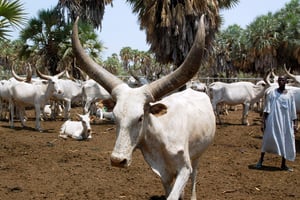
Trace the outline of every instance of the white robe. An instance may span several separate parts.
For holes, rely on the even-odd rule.
[[[281,94],[276,89],[270,91],[267,95],[265,105],[264,112],[269,113],[269,114],[266,120],[266,125],[263,137],[262,152],[274,153],[284,157],[286,160],[294,161],[296,156],[295,139],[293,125],[293,120],[297,119],[296,107],[294,97],[292,92],[283,93]]]

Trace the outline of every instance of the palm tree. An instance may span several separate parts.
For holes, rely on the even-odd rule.
[[[219,73],[225,73],[226,77],[235,76],[235,74],[231,74],[229,73],[233,73],[237,70],[235,69],[243,68],[244,64],[243,60],[244,56],[241,55],[245,54],[244,49],[244,45],[243,41],[244,35],[244,31],[239,25],[235,24],[230,26],[226,29],[217,34],[216,41],[216,45],[214,53],[216,58],[216,62],[214,71],[214,75],[217,75]]]
[[[133,49],[132,51],[131,47],[123,47],[120,51],[120,55],[122,62],[122,64],[124,71],[128,72],[128,71],[130,67],[130,63],[132,60],[132,53]]]
[[[18,66],[24,66],[25,64],[25,62],[19,59],[19,54],[18,56],[19,49],[21,49],[23,45],[23,42],[19,40],[10,41],[8,40],[4,40],[0,41],[0,65],[3,65],[5,71],[6,70],[10,70],[12,65],[13,66],[14,66],[16,71],[19,72],[19,70],[22,70],[22,68],[18,68]]]
[[[21,31],[20,36],[21,40],[25,43],[21,52],[20,55],[26,59],[31,59],[32,64],[36,64],[48,70],[51,74],[56,74],[66,68],[70,69],[75,77],[80,76],[80,72],[71,66],[75,61],[72,52],[70,36],[72,26],[66,21],[57,8],[52,8],[54,9],[40,10],[37,18],[30,19],[27,26]],[[84,23],[80,23],[79,30],[80,28],[80,36],[85,48],[89,51],[89,55],[98,60],[100,53],[104,49],[102,43],[97,40],[97,35],[91,25]]]
[[[7,0],[0,0],[0,18],[1,16],[0,25],[0,39],[6,39],[10,36],[8,32],[11,32],[10,28],[19,28],[24,24],[26,19],[25,17],[26,13],[24,11],[23,4],[18,0],[11,1]]]
[[[156,58],[159,62],[166,63],[172,62],[178,65],[182,62],[191,47],[197,28],[197,22],[201,15],[205,14],[206,18],[207,33],[206,42],[208,50],[211,47],[213,38],[221,23],[221,19],[219,15],[219,8],[229,8],[239,2],[238,0],[216,0],[182,1],[170,1],[166,0],[160,1],[132,0],[126,0],[132,6],[133,12],[138,14],[141,29],[146,30],[147,41],[150,45],[150,50],[154,53]],[[92,21],[97,27],[101,26],[101,22],[104,11],[104,6],[113,2],[109,0],[99,0],[87,1],[79,0],[75,2],[71,0],[60,0],[59,5],[63,8],[67,8],[74,21],[75,16],[80,15],[85,19]]]
[[[115,53],[114,53],[103,62],[104,68],[106,69],[113,74],[118,75],[125,75],[124,69],[121,67],[121,63],[120,62],[117,54]]]
[[[104,13],[105,7],[106,5],[111,4],[112,6],[112,0],[88,0],[90,1],[83,0],[79,0],[75,1],[71,0],[59,0],[58,7],[61,11],[61,13],[65,13],[65,9],[66,7],[68,12],[69,10],[68,16],[69,18],[70,16],[73,21],[77,16],[81,16],[82,20],[92,24],[93,26],[97,28],[101,28],[102,21]]]
[[[256,18],[254,22],[249,25],[246,31],[247,38],[249,38],[247,46],[248,58],[253,60],[254,66],[254,71],[259,71],[264,74],[271,68],[277,67],[277,60],[276,58],[277,54],[277,50],[279,46],[281,38],[281,35],[279,31],[280,25],[271,12],[266,15],[260,16]]]
[[[280,31],[282,38],[280,45],[278,49],[278,55],[277,57],[279,65],[282,66],[285,64],[294,70],[298,69],[299,73],[300,55],[300,4],[299,0],[291,0],[290,3],[286,4],[285,7],[278,12],[274,14],[274,16],[280,24]]]
[[[101,53],[104,49],[106,47],[104,47],[102,42],[98,40],[98,36],[94,30],[92,25],[85,23],[80,23],[79,26],[80,35],[80,39],[84,47],[91,58],[98,63],[101,63],[102,59],[101,58]],[[73,77],[80,79],[81,75],[81,73],[75,66],[77,65],[76,60],[76,59],[73,54],[72,46],[71,41],[72,40],[68,39],[59,43],[59,51],[58,53],[60,60],[59,64],[61,69],[66,69],[70,70]]]
[[[72,27],[66,23],[56,8],[52,8],[54,9],[40,10],[38,13],[38,17],[30,19],[27,26],[20,32],[20,38],[25,44],[20,55],[26,59],[36,55],[36,60],[34,61],[44,68],[49,70],[50,74],[56,74],[60,71],[57,67],[60,59],[57,52],[59,51],[59,45],[60,43],[69,39],[70,32]]]

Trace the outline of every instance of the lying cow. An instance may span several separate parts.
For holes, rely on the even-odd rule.
[[[83,115],[78,114],[79,118],[80,116],[80,121],[74,121],[68,120],[61,126],[59,137],[65,138],[70,137],[77,140],[81,140],[88,139],[92,138],[91,132],[90,117],[88,112],[87,114]]]

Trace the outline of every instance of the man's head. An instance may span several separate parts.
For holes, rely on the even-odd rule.
[[[284,76],[279,76],[278,81],[279,88],[284,89],[285,89],[285,85],[287,82],[287,78]]]

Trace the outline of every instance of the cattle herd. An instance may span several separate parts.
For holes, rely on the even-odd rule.
[[[178,199],[183,196],[183,191],[188,179],[192,179],[192,199],[196,199],[196,181],[197,169],[201,155],[212,142],[215,135],[216,123],[222,123],[220,115],[222,108],[242,104],[243,110],[241,124],[249,125],[247,118],[249,109],[255,105],[260,105],[265,94],[270,88],[277,86],[276,81],[277,76],[269,72],[262,80],[255,83],[243,81],[230,83],[214,82],[208,85],[197,81],[189,81],[194,75],[201,63],[199,55],[203,54],[203,49],[205,41],[205,34],[203,22],[199,24],[199,29],[193,46],[185,61],[175,72],[163,78],[150,83],[146,81],[135,80],[134,88],[130,83],[132,78],[126,83],[95,64],[85,53],[78,39],[77,22],[75,22],[72,38],[73,49],[77,57],[84,67],[81,69],[91,76],[83,80],[76,80],[68,75],[67,70],[53,76],[46,75],[34,68],[38,78],[33,78],[31,65],[26,67],[26,78],[16,75],[12,67],[12,78],[0,81],[0,114],[1,120],[8,120],[10,127],[14,128],[15,116],[19,117],[22,126],[25,126],[26,118],[26,108],[35,108],[35,130],[42,132],[41,121],[44,126],[47,118],[55,119],[59,114],[64,119],[58,136],[65,139],[69,137],[77,140],[92,139],[92,130],[90,121],[97,117],[102,119],[106,118],[113,121],[116,125],[117,134],[116,143],[111,155],[111,165],[119,167],[126,167],[130,165],[132,158],[132,154],[135,149],[140,149],[146,161],[157,175],[161,178],[166,194],[167,199]],[[287,88],[295,93],[297,112],[300,112],[300,76],[294,75],[284,68],[292,83]],[[75,104],[82,105],[82,113],[78,113],[79,121],[70,120],[70,111]],[[186,83],[187,89],[180,92],[171,92]],[[110,102],[111,108],[107,108],[103,102]],[[194,68],[192,74],[189,68]],[[198,120],[188,120],[192,118]]]

